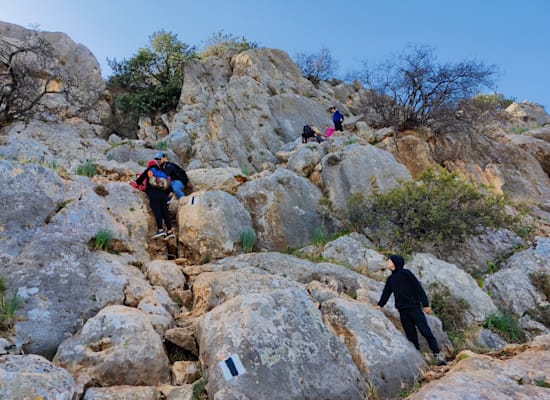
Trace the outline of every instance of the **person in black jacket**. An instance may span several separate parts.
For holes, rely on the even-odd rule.
[[[175,237],[171,227],[171,222],[167,205],[168,197],[168,192],[169,191],[153,187],[150,183],[149,179],[153,174],[152,168],[160,170],[161,168],[156,158],[154,162],[149,162],[146,170],[142,172],[135,182],[137,186],[141,185],[145,180],[146,186],[145,191],[149,199],[150,205],[154,215],[157,226],[157,231],[152,238],[154,239],[163,237],[164,241]],[[163,227],[163,220],[166,227],[166,232]]]
[[[404,268],[405,261],[403,257],[399,255],[390,255],[386,262],[386,266],[392,272],[387,280],[380,299],[376,308],[381,309],[388,301],[392,293],[394,294],[395,307],[398,309],[402,325],[408,340],[414,345],[417,350],[420,350],[417,332],[417,328],[426,339],[430,348],[433,353],[438,365],[446,365],[445,360],[441,353],[437,342],[428,324],[424,313],[429,314],[432,312],[427,296],[419,281],[411,271]]]
[[[163,170],[171,179],[170,186],[172,191],[178,200],[179,199],[185,196],[183,190],[188,181],[188,178],[185,170],[176,164],[168,161],[166,153],[160,152],[155,157],[155,161],[157,159]]]

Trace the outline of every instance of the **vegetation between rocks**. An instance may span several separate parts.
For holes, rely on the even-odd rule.
[[[415,181],[401,182],[401,186],[383,193],[374,188],[372,195],[366,197],[359,193],[353,194],[347,202],[344,216],[351,230],[367,234],[370,239],[382,246],[406,253],[422,250],[428,244],[441,245],[448,241],[455,240],[469,234],[479,234],[487,227],[502,227],[510,223],[504,211],[504,197],[485,192],[466,181],[455,173],[440,169],[427,169]]]

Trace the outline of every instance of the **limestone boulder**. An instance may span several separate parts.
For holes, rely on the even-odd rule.
[[[164,398],[162,391],[154,387],[148,386],[113,386],[109,387],[91,387],[87,389],[82,399],[83,400],[163,400]]]
[[[418,400],[442,398],[452,400],[475,398],[498,399],[538,399],[542,400],[548,398],[548,386],[550,382],[548,378],[548,366],[550,362],[550,350],[549,345],[550,335],[540,337],[528,344],[527,349],[512,356],[499,359],[467,351],[459,354],[457,358],[459,362],[444,376],[422,387],[407,399],[412,400]]]
[[[45,61],[37,64],[29,57],[22,60],[34,80],[39,84],[45,84],[48,78],[55,77],[49,86],[50,91],[57,92],[41,97],[34,116],[43,119],[60,119],[80,118],[94,124],[106,124],[111,115],[111,111],[106,90],[105,82],[102,77],[99,63],[89,49],[82,44],[76,43],[64,33],[58,32],[45,32],[27,29],[20,26],[0,21],[0,29],[3,39],[18,48],[26,48],[39,45],[50,54]]]
[[[85,243],[74,243],[71,237],[58,232],[46,231],[33,237],[32,241],[26,245],[18,257],[2,269],[9,289],[17,292],[18,296],[23,302],[17,313],[21,317],[16,322],[16,343],[23,351],[42,355],[50,359],[55,353],[60,343],[81,328],[86,319],[94,315],[107,304],[122,304],[124,300],[124,290],[135,271],[117,256],[102,252],[91,252]]]
[[[516,249],[525,243],[518,235],[511,231],[503,228],[504,229],[489,229],[481,235],[467,237],[461,240],[451,241],[443,248],[432,249],[430,252],[439,258],[455,265],[468,273],[473,274],[481,272],[486,273],[491,263],[495,264],[500,259],[504,258]]]
[[[239,295],[244,295],[254,293],[262,293],[274,290],[279,290],[285,288],[304,288],[298,283],[276,275],[252,273],[245,271],[235,270],[237,271],[207,272],[199,275],[193,284],[193,293],[194,303],[192,309],[194,315],[200,315],[205,313],[228,300]]]
[[[124,306],[107,306],[94,317],[89,319],[79,332],[62,343],[59,348],[53,360],[55,364],[69,371],[80,388],[93,384],[101,386],[126,385],[139,386],[153,386],[170,382],[170,374],[169,361],[160,337],[153,328],[146,315],[141,311]]]
[[[365,378],[371,382],[380,398],[392,398],[398,395],[404,387],[413,385],[416,379],[427,365],[421,354],[414,347],[381,312],[375,310],[372,306],[349,299],[335,298],[322,303],[321,308],[323,319],[335,336],[339,337],[346,346],[355,363]]]
[[[323,151],[323,147],[317,143],[310,143],[299,147],[295,153],[288,159],[287,168],[292,171],[293,171],[299,175],[307,178],[313,171],[315,167],[321,160],[324,154]]]
[[[362,378],[344,344],[327,330],[322,321],[320,312],[308,298],[305,290],[282,289],[265,293],[256,293],[248,295],[240,295],[220,305],[201,317],[196,323],[196,333],[199,344],[201,365],[207,376],[207,393],[214,398],[250,398],[291,399],[318,398],[341,399],[365,399],[368,393]],[[247,372],[227,381],[218,363],[234,354],[238,356]]]
[[[465,301],[469,306],[467,310],[464,310],[464,315],[467,323],[482,322],[491,314],[495,313],[497,309],[491,298],[479,286],[472,276],[463,271],[454,265],[438,259],[431,254],[423,253],[417,253],[411,261],[407,263],[405,267],[411,270],[421,283],[426,291],[432,290],[437,291],[443,288],[447,288],[452,296]]]
[[[340,237],[326,244],[322,252],[323,259],[332,260],[346,265],[350,268],[361,273],[378,273],[385,270],[385,265],[386,257],[372,249],[375,246],[364,236],[356,233],[352,233]]]
[[[202,168],[186,171],[194,192],[220,190],[235,195],[239,186],[246,182],[248,179],[239,168],[229,168],[216,168],[208,169]]]
[[[63,181],[54,171],[35,164],[20,164],[5,160],[0,160],[0,185],[7,189],[0,192],[0,241],[0,265],[4,265],[16,257],[24,245],[30,241],[34,233],[46,224],[49,219],[65,201],[65,190]]]
[[[534,127],[542,126],[546,124],[550,123],[550,116],[541,105],[527,101],[521,102],[514,102],[505,109],[507,116],[515,121],[520,122],[526,125]]]
[[[79,398],[79,392],[69,372],[63,369],[58,367],[46,359],[37,355],[30,354],[28,355],[3,355],[0,359],[0,398],[13,400],[38,399],[75,400]]]
[[[246,168],[253,172],[263,171],[266,165],[276,165],[278,161],[275,155],[285,143],[292,141],[299,137],[305,121],[322,126],[330,120],[330,115],[326,110],[329,104],[322,91],[306,80],[288,54],[280,50],[263,48],[244,51],[228,61],[212,57],[203,62],[185,63],[185,81],[182,88],[179,110],[171,122],[170,133],[166,141],[175,149],[181,161],[192,169],[209,167],[225,167]]]
[[[502,310],[510,310],[515,314],[520,316],[530,309],[538,305],[542,305],[544,301],[548,301],[543,294],[534,286],[531,275],[539,273],[550,275],[550,266],[548,262],[550,255],[550,238],[537,237],[535,244],[532,248],[516,253],[507,260],[503,268],[499,270],[485,279],[486,290],[490,290],[496,302]]]
[[[372,193],[372,180],[376,181],[378,188],[383,191],[399,186],[398,179],[410,180],[411,176],[405,167],[397,162],[391,153],[370,145],[352,144],[323,156],[321,176],[324,187],[332,204],[339,210],[345,209],[348,198],[354,193],[360,193],[366,196]]]
[[[284,168],[279,168],[273,174],[248,182],[240,187],[237,193],[237,197],[251,215],[254,228],[258,237],[257,245],[258,249],[283,250],[290,246],[299,247],[306,245],[312,241],[314,230],[322,227],[324,222],[318,204],[322,194],[319,189],[306,179]]]
[[[178,229],[178,237],[180,254],[184,254],[190,259],[200,260],[205,257],[220,258],[235,254],[242,250],[241,235],[245,232],[253,230],[252,220],[249,213],[236,197],[219,190],[214,191],[198,192],[186,197],[180,202],[177,213]]]

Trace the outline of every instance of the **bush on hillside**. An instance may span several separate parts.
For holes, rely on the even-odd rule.
[[[204,59],[213,56],[223,58],[229,58],[244,51],[245,51],[259,47],[257,43],[248,41],[244,36],[239,38],[231,34],[225,34],[222,30],[213,34],[210,38],[206,40],[202,49],[199,54],[200,59]]]
[[[176,35],[161,30],[152,34],[149,38],[149,46],[140,49],[131,59],[119,62],[115,59],[108,62],[113,71],[113,75],[108,79],[107,85],[113,94],[114,114],[113,129],[124,136],[128,136],[137,129],[139,117],[148,116],[154,118],[160,114],[176,110],[183,83],[183,63],[197,55],[195,49],[178,40]]]
[[[381,99],[382,103],[372,103],[368,105],[376,110],[381,109],[383,118],[382,124],[386,126],[394,126],[400,129],[411,129],[421,126],[432,127],[436,132],[452,123],[460,123],[459,103],[479,93],[481,88],[492,88],[496,67],[473,61],[443,64],[437,63],[433,49],[426,46],[411,46],[396,57],[372,68],[365,62],[361,70],[353,73],[349,76],[360,81],[377,95],[373,99]]]
[[[487,227],[503,227],[509,222],[504,212],[504,201],[502,197],[483,192],[455,174],[442,169],[435,170],[429,169],[422,173],[416,181],[401,182],[401,186],[383,193],[374,190],[372,195],[366,197],[361,194],[353,194],[348,201],[344,216],[351,230],[366,232],[369,237],[380,245],[404,252],[419,251],[429,244],[438,245],[471,234],[479,234]]]
[[[332,78],[337,68],[337,63],[333,58],[330,52],[327,48],[323,47],[317,54],[312,54],[298,53],[295,58],[296,64],[301,71],[303,76],[314,84],[318,84],[322,80],[328,80]]]

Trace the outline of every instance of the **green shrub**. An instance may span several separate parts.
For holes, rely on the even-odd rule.
[[[192,400],[207,400],[208,398],[206,391],[206,382],[204,378],[202,378],[197,381],[193,383],[192,392]]]
[[[437,284],[432,284],[429,288],[432,309],[442,322],[443,328],[446,331],[457,331],[466,328],[465,312],[471,307],[464,299],[458,298],[452,295],[447,287],[443,287]]]
[[[225,34],[222,29],[206,40],[204,45],[199,54],[200,58],[205,59],[212,56],[223,58],[229,58],[244,51],[258,47],[257,43],[248,41],[244,36],[239,38],[231,34]]]
[[[163,141],[160,141],[156,143],[155,148],[158,150],[165,151],[169,148],[168,147],[167,143]]]
[[[328,242],[328,235],[324,227],[316,227],[312,233],[313,243],[316,246],[321,246]]]
[[[93,162],[93,160],[86,160],[86,161],[82,163],[77,167],[76,172],[77,175],[92,177],[96,175],[97,171],[95,166]]]
[[[435,170],[429,169],[421,174],[416,181],[401,182],[401,186],[383,193],[376,190],[369,196],[365,197],[358,193],[351,196],[347,203],[344,215],[351,229],[362,232],[369,229],[369,237],[380,244],[406,253],[420,249],[429,244],[441,245],[451,240],[460,238],[470,234],[480,234],[484,228],[505,226],[508,221],[504,212],[504,201],[502,197],[483,192],[455,174],[442,169]]]
[[[0,329],[6,330],[12,328],[14,324],[16,316],[16,310],[21,306],[21,301],[17,294],[17,290],[10,294],[3,294],[0,298]]]
[[[108,251],[111,245],[113,237],[112,232],[108,229],[102,229],[97,232],[95,236],[91,241],[91,248],[94,250],[99,250]]]
[[[517,319],[510,313],[503,313],[499,314],[492,314],[488,316],[483,325],[484,327],[489,329],[495,332],[500,335],[505,339],[510,342],[522,342],[526,340],[526,335],[520,327]]]
[[[255,231],[252,229],[247,229],[241,233],[241,242],[243,249],[244,253],[248,253],[252,252],[255,243],[257,238]]]

